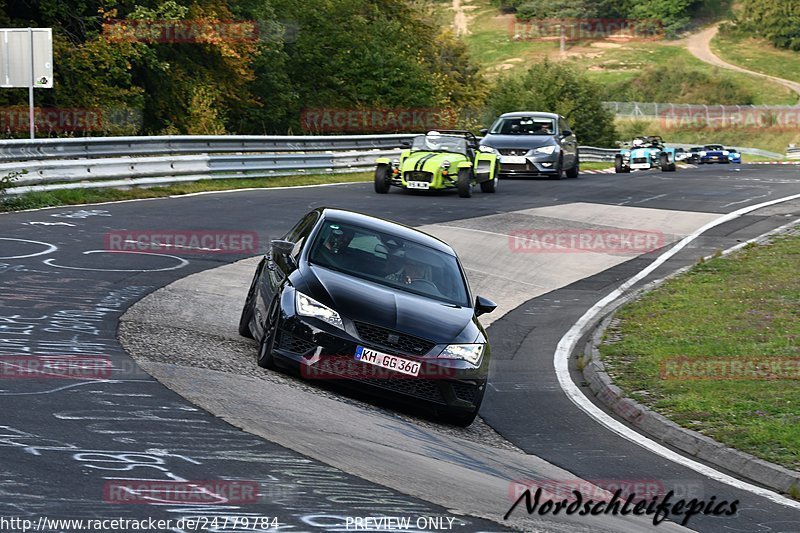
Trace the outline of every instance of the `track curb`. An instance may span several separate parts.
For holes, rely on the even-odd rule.
[[[622,306],[638,298],[669,280],[688,271],[693,266],[688,266],[640,288],[614,302],[604,313],[593,329],[586,342],[583,355],[583,376],[597,399],[612,412],[629,424],[659,440],[689,455],[770,489],[786,494],[800,490],[800,473],[729,447],[695,431],[683,427],[625,395],[613,382],[600,358],[598,347],[602,342],[603,335]],[[760,236],[750,242],[764,243],[769,237],[786,231],[784,227]],[[723,253],[727,255],[743,246],[738,245]]]

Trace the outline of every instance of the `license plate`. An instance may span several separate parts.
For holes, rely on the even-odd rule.
[[[357,346],[355,355],[355,359],[359,361],[408,375],[417,376],[421,367],[421,363],[405,359],[373,350],[362,346]]]
[[[502,156],[500,162],[508,164],[526,164],[528,159],[524,156]]]
[[[430,184],[428,182],[414,181],[407,181],[407,188],[412,189],[429,189]]]
[[[635,163],[630,165],[631,170],[632,169],[649,169],[651,164],[647,163]]]

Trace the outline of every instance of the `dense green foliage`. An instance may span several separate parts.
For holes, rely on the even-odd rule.
[[[405,0],[165,0],[7,0],[0,4],[0,23],[6,27],[53,27],[54,34],[55,89],[36,91],[36,105],[66,109],[96,109],[104,116],[97,134],[222,134],[299,133],[301,111],[308,108],[370,109],[379,108],[445,108],[457,113],[480,108],[487,87],[467,57],[464,45],[450,33],[429,22]],[[148,23],[188,27],[194,23],[217,24],[216,29],[196,31],[193,39],[142,39],[136,28]],[[0,106],[26,106],[27,96],[25,89],[0,91]],[[244,37],[231,33],[231,22],[245,22],[252,31]],[[134,120],[120,121],[119,116],[131,116]]]
[[[737,32],[751,36],[767,38],[775,47],[800,51],[800,3],[795,0],[742,0],[738,8],[734,27]]]
[[[504,10],[516,12],[518,18],[523,19],[571,18],[630,19],[642,21],[652,21],[652,25],[660,27],[668,37],[673,37],[688,26],[693,15],[719,12],[728,3],[723,0],[570,0],[494,0],[495,5]],[[762,0],[749,0],[753,2],[759,2]]]
[[[599,87],[585,76],[566,65],[547,61],[532,65],[525,73],[512,74],[498,80],[487,99],[487,120],[491,119],[502,113],[521,110],[554,112],[563,115],[574,129],[580,144],[595,146],[612,146],[616,137],[613,114],[604,107],[599,96]]]
[[[744,105],[753,103],[753,94],[740,84],[734,82],[728,74],[717,70],[711,72],[695,69],[676,62],[668,67],[661,65],[651,65],[645,68],[639,77],[603,86],[603,99],[611,101],[660,102],[685,103],[697,104],[706,102],[724,105]]]

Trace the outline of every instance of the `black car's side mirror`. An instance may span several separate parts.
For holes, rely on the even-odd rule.
[[[285,256],[290,254],[294,250],[295,243],[287,240],[271,240],[271,248],[274,255],[281,255]]]
[[[574,133],[570,130],[563,130],[562,132],[562,136],[565,137],[571,136]]]
[[[481,128],[479,131],[480,134],[486,136],[484,135],[488,134],[488,129],[486,128]]]
[[[497,304],[490,300],[486,298],[481,296],[477,296],[475,304],[475,312],[476,316],[487,314],[492,312],[497,308]]]

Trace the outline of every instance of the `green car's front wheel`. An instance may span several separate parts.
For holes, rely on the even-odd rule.
[[[388,165],[384,164],[379,164],[376,169],[374,180],[374,188],[376,193],[385,194],[389,192],[390,186],[390,170]]]
[[[457,183],[458,193],[460,197],[465,198],[471,197],[473,185],[473,173],[471,168],[463,168],[458,171]]]
[[[491,180],[484,182],[480,183],[481,191],[485,193],[492,193],[496,192],[496,190],[498,183],[498,170],[496,165],[495,169]]]

